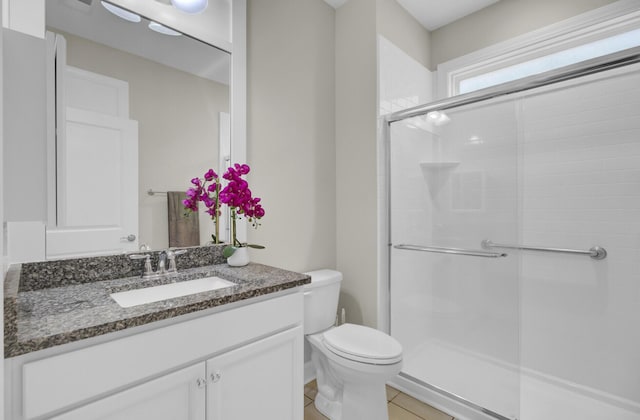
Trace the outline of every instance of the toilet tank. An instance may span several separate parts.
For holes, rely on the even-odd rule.
[[[304,286],[304,334],[311,334],[322,331],[330,327],[334,324],[337,310],[340,287],[342,279],[342,273],[332,270],[325,269],[303,273],[311,276],[311,283]]]

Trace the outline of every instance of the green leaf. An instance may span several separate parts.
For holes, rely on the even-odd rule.
[[[265,249],[265,246],[254,244],[247,244],[247,247],[250,247],[256,249]]]
[[[223,250],[223,255],[225,258],[229,258],[230,257],[235,253],[236,249],[235,247],[231,246],[226,246]]]

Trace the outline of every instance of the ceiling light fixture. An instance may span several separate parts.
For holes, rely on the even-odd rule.
[[[132,22],[137,23],[141,21],[141,17],[138,15],[104,1],[100,1],[103,7],[113,14],[125,20]]]
[[[156,22],[152,21],[148,24],[149,29],[150,29],[154,31],[165,35],[176,36],[181,36],[182,34],[181,33],[171,29]]]
[[[208,4],[208,0],[170,0],[174,7],[184,12],[193,14],[202,12],[207,8]]]

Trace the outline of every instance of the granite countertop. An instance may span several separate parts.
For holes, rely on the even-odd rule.
[[[229,267],[226,263],[183,269],[178,273],[156,280],[143,280],[139,275],[107,280],[94,280],[85,283],[69,282],[56,282],[55,287],[39,288],[22,287],[21,266],[17,265],[10,268],[5,281],[5,359],[43,349],[190,313],[303,285],[310,282],[310,276],[263,265],[252,263],[244,267]],[[235,286],[127,308],[122,308],[110,297],[110,293],[205,277],[215,276],[234,282]]]

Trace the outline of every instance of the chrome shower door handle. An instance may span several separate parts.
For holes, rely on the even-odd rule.
[[[501,248],[506,249],[512,249],[528,251],[547,252],[569,254],[588,256],[595,260],[601,260],[607,258],[607,250],[599,246],[594,246],[587,250],[543,247],[519,245],[517,244],[505,244],[495,243],[488,239],[482,240],[481,246],[485,249]]]
[[[401,244],[392,246],[396,249],[416,251],[445,254],[492,258],[508,257],[506,253],[489,252],[481,250],[468,249],[445,247],[428,246],[405,244]]]

